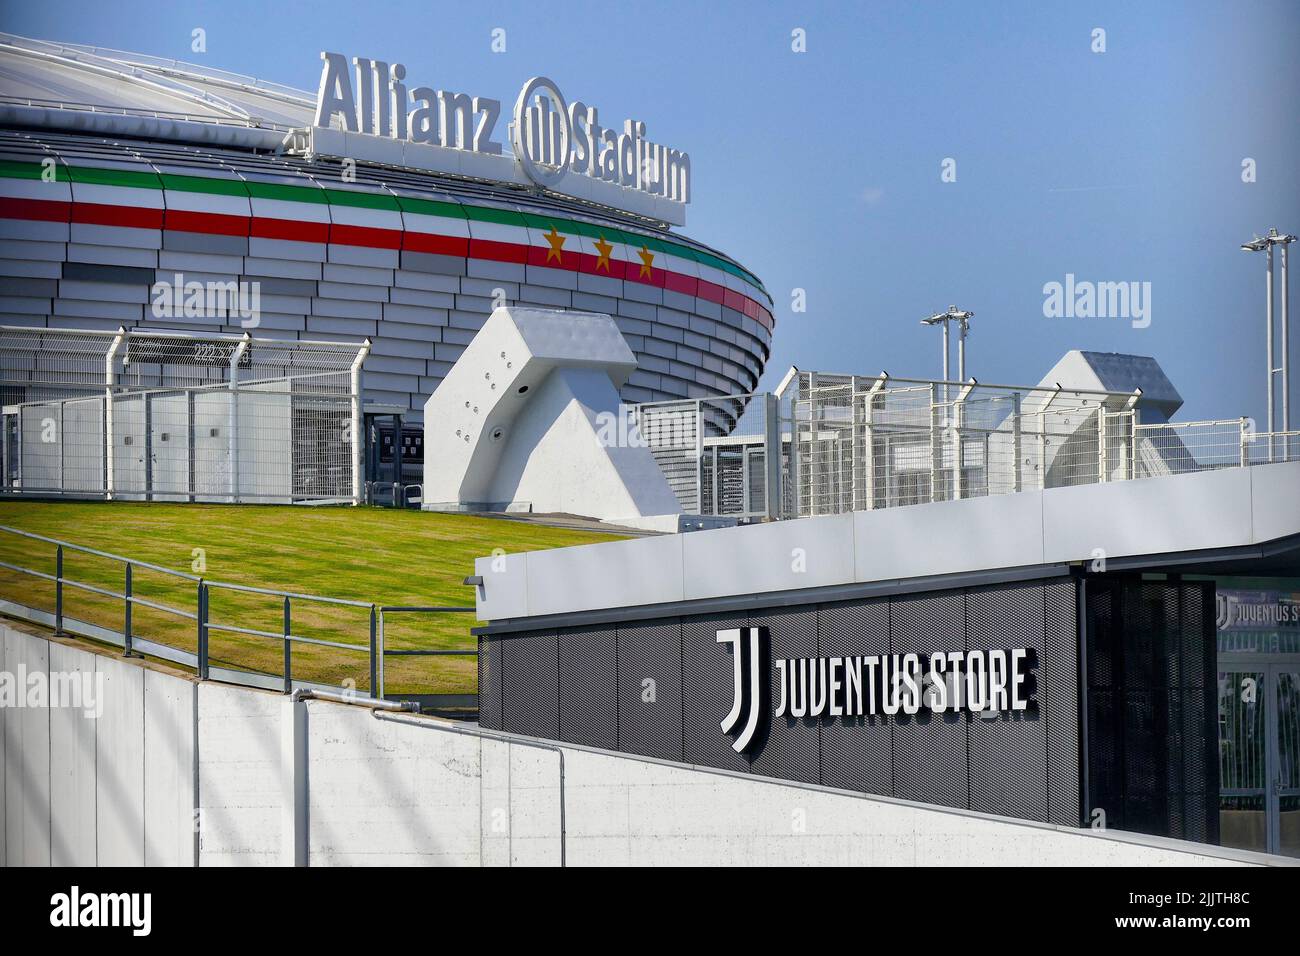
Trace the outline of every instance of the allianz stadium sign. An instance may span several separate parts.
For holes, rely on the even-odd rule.
[[[685,223],[685,206],[690,200],[691,159],[687,153],[649,140],[644,122],[628,118],[620,128],[602,126],[597,106],[567,101],[555,83],[541,76],[527,80],[517,96],[505,134],[512,155],[507,155],[497,137],[502,105],[500,100],[414,85],[402,64],[322,52],[322,69],[311,135],[313,153],[530,185],[679,225]],[[340,129],[330,128],[334,116],[340,117]]]

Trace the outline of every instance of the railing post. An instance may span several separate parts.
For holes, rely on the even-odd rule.
[[[197,600],[198,676],[200,680],[207,680],[209,672],[208,649],[208,606],[209,598],[207,585],[200,579],[197,585]]]
[[[369,677],[369,684],[371,696],[376,697],[378,675],[377,670],[378,665],[376,653],[377,649],[377,615],[376,606],[372,604],[370,608],[369,643],[370,660]]]
[[[286,595],[283,600],[283,664],[284,692],[287,694],[292,692],[291,660],[291,599]]]
[[[379,608],[378,615],[377,644],[376,650],[377,668],[377,685],[378,691],[374,696],[380,699],[384,699],[385,681],[385,669],[384,665],[385,645],[385,626],[383,609]]]
[[[132,645],[133,641],[132,626],[133,566],[128,561],[125,566],[124,599],[124,656],[132,656]]]
[[[1106,422],[1107,413],[1103,401],[1098,410],[1098,483],[1104,483],[1108,481],[1108,464]]]
[[[1012,431],[1013,477],[1013,492],[1020,492],[1023,487],[1022,471],[1023,465],[1021,395],[1016,391],[1013,396]]]
[[[63,636],[63,571],[64,565],[62,545],[57,545],[56,550],[55,572],[56,582],[55,609],[55,636]]]
[[[1241,467],[1245,467],[1249,466],[1249,428],[1248,419],[1243,416],[1240,421],[1240,463]]]

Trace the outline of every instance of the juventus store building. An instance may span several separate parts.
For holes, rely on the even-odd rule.
[[[1294,856],[1300,849],[1300,462],[925,504],[480,560],[477,571],[480,617],[480,691],[483,726],[697,765],[1073,827],[1100,827]]]

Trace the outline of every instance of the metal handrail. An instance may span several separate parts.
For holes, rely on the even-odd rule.
[[[390,650],[386,648],[385,633],[385,613],[474,613],[478,609],[473,606],[431,606],[385,605],[377,608],[377,632],[376,637],[378,664],[377,683],[378,697],[384,697],[385,685],[385,670],[383,665],[385,657],[454,656],[478,656],[478,648],[464,650],[448,649],[428,649]]]
[[[368,654],[372,696],[383,698],[383,656],[477,656],[478,650],[426,649],[386,651],[383,645],[383,613],[474,613],[474,606],[390,605],[210,580],[181,571],[2,525],[0,531],[55,546],[55,573],[0,560],[0,567],[55,584],[54,630],[57,635],[64,635],[64,591],[68,587],[122,601],[123,617],[122,632],[107,631],[114,639],[120,637],[125,656],[135,656],[132,611],[137,605],[195,622],[197,630],[197,653],[191,657],[201,679],[208,679],[210,667],[209,639],[212,632],[239,634],[282,641],[284,693],[293,693],[292,646],[300,643]],[[363,609],[369,611],[369,639],[367,643],[347,643],[293,633],[292,626],[292,605],[295,600],[328,605]],[[279,598],[283,603],[283,629],[278,632],[212,620],[209,599],[214,589]],[[132,585],[136,568],[166,574],[196,584],[196,606],[194,612],[135,595]],[[125,583],[121,592],[64,575],[64,551],[73,551],[122,563]],[[190,653],[159,642],[148,641],[155,648],[166,648],[185,658]],[[49,613],[12,601],[14,606],[36,614]]]

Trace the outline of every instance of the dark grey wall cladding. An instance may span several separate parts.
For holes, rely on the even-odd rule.
[[[554,740],[559,739],[558,652],[557,634],[552,631],[526,635],[504,642],[502,652],[503,683],[502,702],[502,729],[508,732]]]
[[[922,711],[915,715],[898,714],[894,721],[894,761],[895,795],[902,798],[956,807],[968,807],[967,719],[961,711],[946,711],[940,715]],[[891,603],[891,654],[917,653],[927,656],[934,652],[965,651],[964,597],[961,590],[893,599]]]
[[[617,635],[613,628],[575,628],[559,630],[558,651],[559,739],[565,742],[613,750],[619,747],[618,711]]]
[[[746,614],[709,614],[543,632],[484,636],[481,642],[481,721],[497,721],[508,731],[688,763],[1065,825],[1080,824],[1078,607],[1075,581],[1060,579],[753,611]],[[811,719],[771,716],[778,685],[771,659],[943,652],[1027,647],[1031,656],[1030,709],[989,718],[953,713]],[[769,677],[759,730],[745,755],[737,753],[719,724],[733,703],[734,675],[731,644],[716,641],[719,629],[766,627],[766,642],[761,651]],[[1194,726],[1198,697],[1179,712]]]
[[[675,761],[683,760],[682,655],[680,621],[654,621],[622,627],[617,630],[618,684],[618,726],[619,748],[625,752]]]

